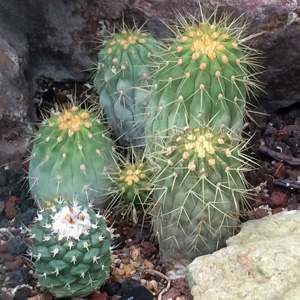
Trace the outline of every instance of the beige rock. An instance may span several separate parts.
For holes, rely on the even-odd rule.
[[[300,211],[290,211],[268,216],[258,220],[254,220],[244,223],[240,233],[227,241],[227,247],[220,250],[212,254],[196,258],[188,267],[186,278],[191,288],[191,292],[195,300],[242,300],[295,300],[300,299]]]

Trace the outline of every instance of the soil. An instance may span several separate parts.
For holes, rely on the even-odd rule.
[[[248,145],[247,154],[256,160],[257,168],[244,174],[250,186],[256,190],[255,196],[248,200],[248,204],[244,209],[241,217],[243,222],[250,219],[259,218],[286,210],[296,210],[300,208],[300,169],[296,167],[300,165],[300,106],[295,105],[270,115],[261,107],[257,107],[251,115],[252,119],[245,124],[245,138],[252,137]],[[28,162],[25,157],[23,165],[12,164],[1,167],[0,172],[0,299],[13,300],[49,300],[54,299],[48,291],[39,286],[29,253],[31,242],[29,236],[29,231],[37,211],[34,203],[31,198],[26,178],[26,172],[28,168]],[[152,237],[150,228],[147,224],[142,227],[122,218],[119,214],[111,214],[107,221],[114,229],[111,276],[105,284],[96,292],[87,297],[81,298],[73,298],[73,300],[114,300],[130,291],[135,287],[143,285],[158,299],[171,299],[175,300],[186,299],[192,299],[189,289],[183,278],[170,280],[166,275],[166,266],[161,262],[157,245]],[[67,102],[71,99],[78,102],[84,99],[96,100],[97,96],[90,90],[88,85],[68,83],[57,83],[45,78],[41,78],[38,84],[39,88],[36,94],[35,100],[37,112],[51,109],[54,102],[62,104]],[[38,113],[39,118],[43,115]]]

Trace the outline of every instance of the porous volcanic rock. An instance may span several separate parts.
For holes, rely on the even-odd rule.
[[[300,264],[300,255],[299,251],[300,243],[300,211],[288,211],[265,217],[261,219],[249,221],[243,224],[239,234],[227,240],[227,247],[211,254],[196,258],[188,267],[186,278],[190,286],[194,300],[228,299],[233,300],[247,299],[266,300],[287,300],[298,299],[300,294],[300,276],[299,272]]]

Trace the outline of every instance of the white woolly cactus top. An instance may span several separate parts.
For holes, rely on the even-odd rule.
[[[80,235],[84,233],[93,227],[93,223],[91,222],[89,214],[84,210],[77,206],[69,207],[71,206],[65,206],[61,209],[52,217],[53,221],[51,229],[60,236],[66,238],[71,238],[78,239]]]

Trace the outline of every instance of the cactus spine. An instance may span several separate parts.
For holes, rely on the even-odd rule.
[[[227,27],[228,18],[224,17],[219,23],[209,24],[208,20],[198,21],[194,19],[186,20],[179,15],[180,26],[176,26],[173,30],[176,34],[176,38],[170,38],[170,47],[163,55],[160,67],[153,77],[156,88],[151,97],[147,111],[149,115],[146,125],[146,135],[149,143],[171,141],[175,133],[181,132],[185,126],[196,127],[210,127],[216,132],[220,131],[229,132],[239,138],[245,111],[246,95],[250,87],[254,91],[258,86],[253,79],[256,74],[251,74],[251,70],[256,69],[255,54],[249,47],[243,45],[243,40],[240,36],[243,29],[234,28],[234,22]]]
[[[166,261],[194,258],[198,256],[210,253],[225,245],[225,240],[236,232],[239,221],[240,206],[243,202],[245,193],[243,172],[245,168],[243,161],[239,156],[240,147],[232,147],[233,142],[229,135],[220,133],[215,133],[209,128],[192,128],[186,127],[183,133],[177,134],[167,148],[156,158],[163,168],[155,180],[157,186],[153,195],[155,206],[152,213],[154,228],[158,235],[160,248]]]
[[[124,216],[132,219],[134,223],[137,223],[139,219],[143,219],[148,216],[152,206],[153,179],[158,168],[154,163],[147,159],[146,155],[143,155],[139,150],[137,154],[134,148],[130,148],[126,157],[119,155],[120,166],[116,172],[110,176],[117,187],[114,193],[113,198],[111,201],[111,207],[119,208],[124,212]]]
[[[50,208],[45,209],[39,213],[37,223],[35,223],[31,230],[33,244],[32,247],[32,255],[35,260],[34,264],[38,274],[39,283],[43,286],[49,289],[54,296],[59,298],[66,297],[83,297],[95,291],[109,276],[111,260],[110,246],[111,242],[110,234],[107,229],[104,217],[95,213],[90,207],[81,207],[75,204],[66,204],[60,200],[53,200]]]
[[[131,143],[136,146],[144,145],[144,135],[145,107],[147,103],[147,99],[149,92],[149,85],[151,82],[150,71],[151,57],[157,55],[159,48],[159,43],[147,33],[144,33],[139,30],[124,30],[120,33],[114,33],[109,40],[105,41],[103,49],[99,53],[99,60],[97,72],[94,78],[94,84],[100,96],[100,103],[103,107],[108,121],[112,123],[113,130],[116,137],[121,146],[127,146]]]
[[[111,182],[107,175],[107,169],[116,165],[111,141],[104,126],[95,115],[85,110],[80,110],[75,105],[70,109],[64,109],[63,112],[57,112],[43,122],[39,129],[38,135],[35,141],[32,153],[32,158],[30,162],[29,173],[30,190],[33,196],[43,207],[48,200],[53,199],[60,195],[69,201],[74,198],[81,203],[88,203],[93,202],[98,205],[102,205],[105,198],[106,190],[111,186]]]

